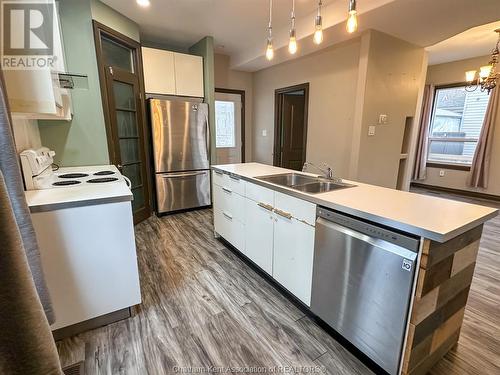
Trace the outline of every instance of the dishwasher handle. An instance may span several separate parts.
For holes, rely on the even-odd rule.
[[[324,226],[331,230],[334,230],[343,234],[347,236],[356,238],[361,241],[365,242],[382,250],[390,252],[402,258],[408,259],[412,261],[416,261],[417,253],[411,250],[379,238],[373,237],[336,223],[325,219],[319,216],[316,221],[316,226]]]

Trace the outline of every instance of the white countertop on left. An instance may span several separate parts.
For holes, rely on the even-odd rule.
[[[108,169],[117,173],[120,181],[98,184],[82,184],[74,186],[52,188],[48,189],[26,191],[25,196],[31,212],[38,212],[65,208],[126,201],[130,201],[134,198],[130,190],[117,168],[113,165],[103,166],[94,166],[64,168],[60,168],[56,173],[74,173],[78,172],[87,173],[92,173],[98,170]]]

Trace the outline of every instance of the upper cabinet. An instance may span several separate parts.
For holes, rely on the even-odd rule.
[[[146,93],[198,97],[204,97],[203,70],[203,57],[156,49],[143,47],[142,52],[145,89]]]
[[[4,69],[5,84],[10,107],[13,117],[20,117],[34,119],[56,119],[71,120],[71,99],[69,91],[60,87],[59,78],[58,73],[65,71],[64,53],[62,37],[57,8],[53,6],[54,18],[53,26],[54,30],[50,29],[50,37],[53,37],[53,53],[52,66],[46,68],[30,70],[24,69],[18,70]]]
[[[177,95],[187,96],[204,97],[203,70],[203,58],[199,56],[175,53],[174,58],[176,90]]]

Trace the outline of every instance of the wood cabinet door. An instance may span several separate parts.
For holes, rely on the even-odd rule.
[[[203,70],[203,57],[178,53],[174,53],[175,77],[176,95],[196,97],[204,97]]]
[[[174,57],[174,52],[157,49],[142,47],[142,53],[145,91],[146,93],[161,94],[176,95]]]
[[[245,198],[245,255],[271,276],[273,272],[273,227],[274,215],[272,211],[272,206],[268,204],[264,204]]]
[[[314,227],[299,221],[293,218],[288,218],[275,214],[274,231],[273,277],[277,281],[299,299],[308,306],[310,306],[312,279],[312,275],[314,248]]]

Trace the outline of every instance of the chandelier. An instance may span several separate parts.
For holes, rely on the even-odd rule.
[[[500,78],[500,72],[497,72],[497,67],[499,62],[500,50],[499,52],[500,40],[500,29],[494,30],[498,35],[496,46],[492,51],[491,59],[488,65],[480,67],[479,73],[476,78],[477,70],[466,71],[466,81],[468,84],[465,89],[470,92],[475,91],[478,87],[482,92],[487,91],[488,95],[492,89],[496,87],[498,79]]]

